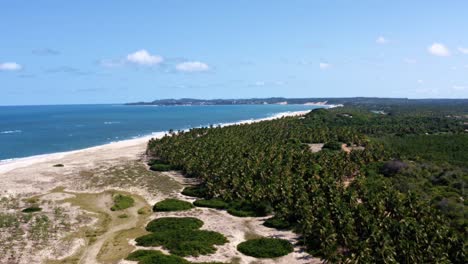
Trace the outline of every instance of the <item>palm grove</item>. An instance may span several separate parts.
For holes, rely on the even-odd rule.
[[[439,105],[435,109],[428,105],[387,105],[377,112],[369,111],[378,106],[317,109],[303,117],[292,117],[246,125],[192,129],[186,132],[173,133],[161,139],[151,140],[147,151],[150,156],[184,172],[187,177],[198,177],[202,182],[197,191],[205,198],[252,206],[253,210],[264,210],[275,214],[269,221],[270,226],[289,227],[302,235],[302,242],[312,254],[330,262],[375,263],[466,263],[466,183],[468,179],[468,135],[465,131],[468,110],[466,105],[459,106]],[[320,152],[310,151],[311,143],[326,143]]]

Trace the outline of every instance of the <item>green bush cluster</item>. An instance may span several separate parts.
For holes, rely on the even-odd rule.
[[[271,228],[275,228],[281,230],[283,230],[292,229],[293,225],[288,221],[279,217],[275,216],[266,220],[263,224],[263,225]]]
[[[118,194],[113,197],[114,203],[114,204],[110,209],[113,211],[118,211],[126,209],[133,206],[134,204],[134,200],[132,197],[123,195],[122,194]]]
[[[162,218],[158,218],[149,222],[147,226],[146,225],[146,230],[150,232],[162,232],[168,230],[187,230],[200,229],[203,225],[203,221],[193,217],[166,217]]]
[[[155,159],[157,160],[152,160],[147,164],[150,166],[150,170],[157,171],[170,171],[175,169],[174,167],[169,164],[160,160],[159,160]]]
[[[283,239],[271,238],[260,238],[258,239],[254,239],[243,242],[238,245],[237,248],[239,251],[246,255],[255,257],[260,258],[273,258],[283,256],[293,252],[293,248],[292,244],[288,241]]]
[[[136,261],[140,264],[188,264],[193,263],[188,261],[181,257],[173,255],[166,255],[160,251],[152,250],[138,250],[131,253],[126,259],[127,260]],[[224,264],[219,262],[196,262],[196,264]]]
[[[181,211],[188,210],[194,208],[193,204],[189,202],[176,199],[166,199],[157,203],[153,206],[153,211],[156,212],[179,211]]]
[[[35,206],[31,206],[33,207],[29,207],[22,210],[22,212],[27,213],[31,213],[35,212],[42,211],[42,208]]]
[[[235,202],[231,202],[227,211],[229,214],[240,217],[262,217],[267,215],[271,213],[272,209],[270,205],[266,203],[261,203],[263,202],[256,203],[244,201],[233,201]]]
[[[204,198],[207,196],[206,190],[207,189],[201,186],[191,186],[189,187],[185,187],[182,192],[183,195],[189,196],[193,197]]]
[[[220,199],[219,199],[213,198],[215,199],[202,199],[196,200],[193,204],[196,206],[201,207],[205,207],[219,209],[225,209],[229,207],[229,203],[226,202]]]
[[[323,145],[323,149],[327,149],[337,151],[337,150],[341,150],[342,144],[342,143],[335,141],[331,141],[329,142],[328,142]]]
[[[178,256],[171,255],[167,255],[161,252],[162,251],[150,250],[137,250],[137,251],[130,253],[126,259],[132,261],[138,261],[139,264],[154,264],[158,263],[165,264],[189,264],[190,262]]]
[[[199,230],[199,229],[203,223],[202,221],[194,218],[182,218],[178,219],[170,218],[160,218],[149,223],[146,228],[149,231],[153,233],[136,238],[137,245],[149,247],[152,246],[162,246],[167,249],[173,254],[180,256],[195,256],[214,253],[217,249],[213,245],[221,245],[227,242],[227,239],[221,234],[213,231]]]

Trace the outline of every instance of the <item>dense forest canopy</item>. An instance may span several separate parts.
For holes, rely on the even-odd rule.
[[[147,151],[149,155],[183,171],[189,177],[196,177],[201,179],[204,198],[215,198],[230,202],[239,201],[265,205],[272,208],[276,218],[287,223],[303,236],[303,242],[310,252],[331,262],[376,263],[466,263],[467,205],[468,157],[468,104],[433,104],[429,101],[412,104],[364,104],[331,109],[317,109],[302,117],[291,117],[251,124],[225,127],[197,128],[186,132],[172,133],[164,138],[150,141]],[[311,151],[311,146],[318,143],[325,144],[321,151]]]

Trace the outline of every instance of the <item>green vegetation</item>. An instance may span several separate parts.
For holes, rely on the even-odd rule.
[[[181,257],[173,255],[166,255],[160,251],[152,250],[138,250],[133,252],[126,258],[127,260],[136,261],[140,264],[188,264],[193,263],[188,261]],[[223,264],[216,262],[194,262],[197,264]]]
[[[190,262],[180,257],[172,255],[167,255],[161,252],[162,251],[148,250],[138,250],[132,253],[125,259],[133,261],[138,261],[139,264],[155,264],[159,263],[164,264],[189,264]]]
[[[155,171],[159,171],[161,172],[166,171],[170,171],[175,169],[174,167],[167,163],[157,159],[156,160],[152,160],[147,164],[149,165],[151,170]]]
[[[64,165],[62,164],[57,164],[53,165],[53,167],[64,167]]]
[[[33,207],[29,207],[22,210],[22,212],[26,213],[30,213],[42,211],[42,208],[35,206],[31,206]]]
[[[256,203],[244,201],[234,201],[236,202],[231,202],[227,211],[229,214],[240,217],[262,217],[267,215],[272,212],[271,211],[272,209],[267,203],[263,202]]]
[[[287,118],[257,123],[223,127],[200,128],[149,141],[147,154],[162,159],[190,176],[200,180],[204,192],[186,191],[206,199],[216,198],[230,203],[228,211],[236,215],[267,215],[272,209],[277,219],[287,219],[303,237],[303,244],[312,252],[331,262],[383,263],[388,262],[415,263],[464,263],[467,237],[466,209],[468,197],[466,186],[468,170],[467,143],[468,104],[447,104],[423,100],[413,104],[387,102],[381,105],[358,99],[354,107],[314,110],[303,118]],[[345,141],[352,151],[323,151],[312,153],[307,144]],[[331,149],[337,149],[337,144],[333,143]]]
[[[292,229],[293,225],[288,221],[280,218],[276,216],[266,220],[263,224],[263,225],[268,227],[273,228],[280,230],[283,230]]]
[[[214,198],[215,199],[202,199],[196,200],[193,204],[196,206],[201,207],[205,207],[219,209],[225,209],[229,207],[229,204],[223,200]]]
[[[193,204],[189,202],[176,199],[166,199],[164,200],[159,202],[154,205],[153,210],[154,212],[175,211],[181,211],[188,210],[194,208]]]
[[[203,223],[202,221],[195,218],[177,218],[172,217],[168,218],[162,218],[151,221],[146,228],[149,231],[153,233],[136,238],[137,245],[149,247],[150,246],[162,246],[167,249],[173,254],[180,256],[195,256],[214,253],[217,249],[212,245],[221,245],[227,242],[227,239],[221,234],[213,231],[199,230]]]
[[[204,222],[196,218],[190,217],[163,217],[165,218],[160,218],[150,221],[145,229],[150,232],[160,232],[171,229],[172,230],[182,230],[186,229],[191,230],[202,228]]]
[[[122,214],[118,215],[118,218],[124,219],[130,217],[126,214]]]
[[[122,194],[118,194],[113,197],[114,203],[114,204],[111,208],[112,211],[118,211],[126,209],[132,207],[134,204],[134,200],[132,197],[123,195]]]
[[[328,142],[324,144],[323,149],[335,150],[336,151],[341,150],[342,143],[335,141],[330,141],[332,142]]]
[[[202,186],[192,186],[188,187],[185,187],[182,192],[183,195],[185,195],[193,197],[203,198],[207,196],[206,190],[207,189]]]
[[[269,238],[260,238],[258,239],[254,239],[243,242],[238,245],[237,248],[239,251],[246,255],[255,257],[260,258],[273,258],[283,256],[293,252],[293,248],[292,244],[288,241],[283,239]]]

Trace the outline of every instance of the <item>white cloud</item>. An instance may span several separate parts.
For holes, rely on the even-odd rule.
[[[387,44],[389,42],[388,39],[384,38],[383,36],[379,36],[376,40],[376,43],[381,44]]]
[[[202,62],[196,61],[189,61],[181,63],[180,63],[176,65],[176,69],[179,71],[184,72],[202,72],[207,71],[210,69],[208,65]]]
[[[433,43],[432,45],[428,47],[428,52],[432,54],[432,55],[444,57],[450,56],[450,52],[448,48],[443,44],[439,43]]]
[[[467,54],[468,56],[468,48],[460,47],[458,47],[458,51],[464,54]]]
[[[160,56],[151,54],[146,50],[143,49],[130,54],[128,54],[126,58],[128,62],[140,65],[147,66],[157,65],[163,61],[163,58]]]
[[[332,66],[331,64],[323,62],[319,63],[319,68],[323,70],[331,68]]]
[[[467,87],[458,85],[455,85],[451,88],[454,90],[459,91],[463,91],[467,89]]]
[[[424,82],[424,81],[420,79],[416,81],[418,82],[416,83],[423,84]]]
[[[17,71],[22,69],[23,67],[19,64],[15,62],[7,62],[3,63],[0,63],[0,71]]]

